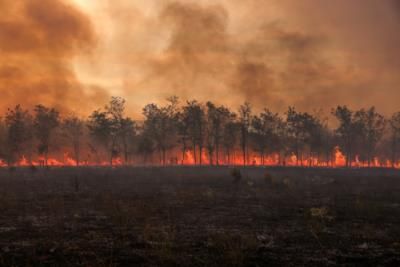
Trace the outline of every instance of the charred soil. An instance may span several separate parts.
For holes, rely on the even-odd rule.
[[[0,169],[0,266],[332,266],[340,264],[346,266],[400,266],[400,171],[387,169],[353,169],[245,168],[233,170],[227,167],[200,167],[128,168],[108,168]]]

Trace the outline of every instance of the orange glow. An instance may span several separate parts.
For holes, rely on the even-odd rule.
[[[346,158],[343,154],[338,146],[337,145],[334,149],[334,166],[337,167],[345,167],[346,165]]]
[[[332,154],[334,158],[327,160],[322,160],[316,157],[311,156],[298,159],[294,153],[290,153],[289,156],[283,157],[276,153],[262,157],[258,154],[254,152],[249,152],[247,156],[246,165],[251,166],[289,166],[293,167],[297,166],[308,167],[331,167],[333,168],[346,167],[346,157],[337,145]],[[111,163],[108,161],[97,162],[88,160],[77,163],[77,161],[67,153],[64,153],[62,157],[55,158],[50,156],[47,160],[47,166],[59,167],[90,166],[121,166],[126,164],[122,158],[118,157],[114,158]],[[351,167],[362,168],[367,167],[400,168],[400,162],[393,163],[389,160],[381,161],[378,157],[374,157],[369,166],[367,162],[361,160],[357,154],[351,163]],[[218,165],[231,165],[240,166],[245,165],[241,151],[234,151],[229,158],[226,155],[219,158]],[[180,160],[170,161],[170,164],[177,164],[178,161],[183,165],[193,166],[200,165],[200,159],[199,155],[195,158],[193,151],[188,150]],[[46,159],[42,156],[29,160],[27,157],[23,156],[14,166],[26,167],[33,166],[46,166]],[[201,158],[201,165],[216,165],[215,154],[211,163],[208,152],[203,151]],[[6,161],[0,159],[0,167],[8,167]],[[134,166],[134,163],[129,164]]]

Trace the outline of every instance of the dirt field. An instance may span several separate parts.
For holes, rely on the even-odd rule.
[[[0,266],[328,266],[332,265],[355,266],[400,266],[400,172],[394,170],[366,169],[361,170],[280,168],[254,168],[242,169],[240,174],[227,167],[173,167],[169,168],[88,168],[28,169],[0,170]]]

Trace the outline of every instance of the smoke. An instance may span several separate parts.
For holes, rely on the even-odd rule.
[[[135,5],[135,12],[140,13],[132,23],[124,23],[124,27],[145,28],[147,32],[131,31],[137,42],[121,38],[132,47],[128,51],[151,36],[159,36],[157,48],[150,42],[151,49],[143,50],[146,57],[138,59],[125,68],[135,70],[136,77],[128,76],[123,77],[123,92],[137,102],[137,106],[144,102],[157,101],[173,94],[185,98],[209,99],[224,104],[236,106],[245,101],[251,101],[257,109],[265,106],[282,111],[290,105],[296,105],[299,109],[309,110],[322,107],[329,108],[338,104],[345,104],[356,107],[375,105],[386,114],[392,112],[397,108],[394,100],[398,94],[394,88],[400,83],[395,71],[397,54],[397,34],[397,13],[393,9],[393,1],[378,2],[374,1],[360,2],[337,1],[333,2],[307,0],[297,1],[267,1],[253,0],[245,3],[237,1],[205,1],[163,1],[149,12],[141,12],[141,5]],[[376,26],[376,19],[392,14],[392,19],[385,19]],[[384,32],[383,27],[389,29],[389,33]]]
[[[73,58],[82,53],[89,53],[91,48],[95,45],[96,39],[90,20],[80,11],[74,7],[60,0],[32,0],[14,1],[0,0],[2,15],[0,19],[0,90],[1,94],[0,105],[4,108],[20,104],[30,107],[39,103],[56,107],[64,111],[86,112],[107,95],[104,91],[97,87],[85,86],[76,78],[72,62]]]
[[[210,100],[234,107],[245,101],[253,103],[256,109],[267,107],[281,112],[291,104],[303,110],[312,110],[322,107],[326,109],[339,104],[346,104],[356,108],[375,105],[381,112],[388,114],[398,109],[400,78],[397,72],[400,60],[398,49],[400,45],[400,8],[397,0],[320,1],[316,0],[250,0],[246,1],[230,0],[151,0],[147,1],[109,0],[86,1],[73,0],[69,2],[45,0],[28,0],[10,1],[0,0],[0,7],[4,14],[0,21],[0,89],[4,95],[2,105],[20,102],[31,104],[39,102],[64,107],[81,108],[84,113],[96,105],[103,105],[108,93],[120,95],[128,99],[130,114],[137,114],[147,102],[159,102],[171,95],[176,95],[184,99]],[[81,3],[81,11],[71,2]]]

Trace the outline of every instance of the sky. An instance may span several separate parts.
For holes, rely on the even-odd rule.
[[[398,73],[400,65],[400,3],[395,0],[338,0],[334,1],[310,0],[136,0],[0,0],[0,10],[4,11],[0,19],[0,107],[4,110],[17,104],[29,107],[39,103],[56,107],[67,113],[86,115],[105,104],[111,96],[123,96],[127,101],[128,114],[139,117],[142,107],[150,102],[161,103],[168,97],[176,95],[184,101],[189,99],[208,100],[235,108],[245,101],[251,102],[256,110],[266,107],[281,112],[292,106],[304,111],[327,110],[341,103],[356,108],[376,106],[378,110],[387,115],[400,110],[400,77]]]

